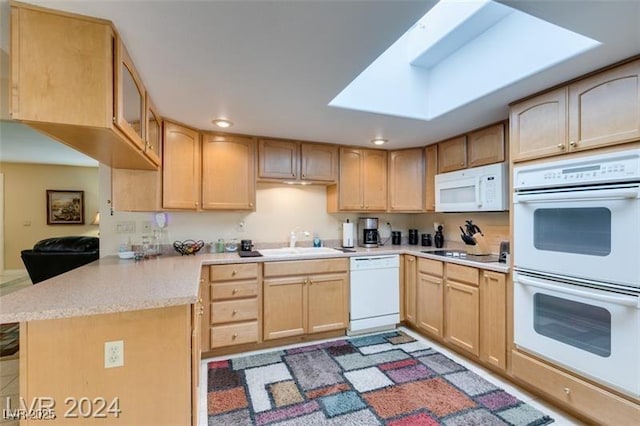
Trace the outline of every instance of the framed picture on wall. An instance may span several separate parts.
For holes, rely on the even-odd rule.
[[[47,225],[67,224],[71,224],[84,225],[84,191],[66,190],[46,190],[47,196]]]

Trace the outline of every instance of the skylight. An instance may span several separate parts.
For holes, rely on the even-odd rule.
[[[331,106],[424,120],[433,119],[599,45],[596,41],[491,0],[441,0],[328,104]]]

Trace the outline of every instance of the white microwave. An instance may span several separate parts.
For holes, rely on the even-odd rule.
[[[508,209],[507,184],[507,166],[506,162],[494,164],[435,175],[436,212],[463,212],[486,211],[504,211]]]

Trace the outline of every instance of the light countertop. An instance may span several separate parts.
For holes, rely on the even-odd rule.
[[[53,319],[156,308],[195,303],[198,299],[200,271],[202,265],[320,259],[372,255],[407,254],[499,272],[509,273],[509,266],[497,262],[487,263],[476,262],[458,258],[449,258],[420,252],[424,250],[437,250],[432,247],[404,245],[368,249],[357,247],[355,252],[330,254],[284,257],[258,257],[240,258],[237,253],[201,254],[194,256],[163,256],[138,262],[120,259],[116,256],[107,256],[96,261],[32,286],[0,298],[0,323]]]

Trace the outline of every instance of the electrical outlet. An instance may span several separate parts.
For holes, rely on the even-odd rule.
[[[145,234],[150,234],[151,232],[152,225],[151,221],[142,221],[141,224],[142,233]]]
[[[117,341],[113,341],[105,342],[104,351],[105,352],[104,367],[107,368],[119,367],[124,366],[124,342],[121,340]]]
[[[124,234],[135,233],[136,226],[135,225],[135,221],[120,221],[116,223],[116,233],[119,234]]]
[[[236,231],[240,233],[244,232],[245,228],[245,224],[244,221],[241,221],[237,224]]]

